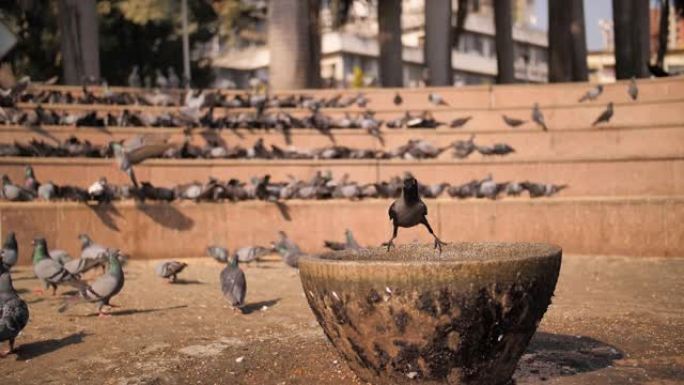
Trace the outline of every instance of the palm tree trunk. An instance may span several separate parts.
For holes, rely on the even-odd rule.
[[[429,74],[428,79],[431,86],[448,86],[453,84],[452,65],[452,42],[451,19],[452,13],[451,0],[430,0],[425,2],[425,61]]]
[[[649,0],[612,0],[613,7],[616,71],[616,77],[619,79],[628,79],[634,76],[640,78],[648,76],[647,64],[650,56],[649,48],[650,44],[649,37]]]
[[[379,31],[378,38],[380,49],[379,67],[380,71],[380,84],[384,87],[402,87],[403,83],[403,69],[402,52],[401,29],[401,0],[382,0],[378,2],[378,17]]]
[[[549,82],[587,81],[586,43],[583,8],[582,0],[549,0]]]
[[[100,74],[98,22],[95,0],[59,0],[58,6],[59,10],[58,21],[61,37],[62,60],[64,83],[69,84],[79,84],[86,80],[99,80]]]
[[[270,55],[269,80],[271,87],[275,90],[312,88],[320,86],[320,37],[318,21],[318,0],[280,0],[269,2],[268,25],[268,40]]]
[[[497,60],[497,83],[502,84],[515,83],[514,60],[512,30],[512,23],[511,0],[498,0],[494,2],[495,29],[496,29],[495,37]]]

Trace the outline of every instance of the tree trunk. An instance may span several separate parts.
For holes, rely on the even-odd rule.
[[[616,71],[616,75],[617,79],[628,79],[632,77],[642,78],[648,76],[648,70],[647,66],[650,55],[649,48],[650,44],[649,39],[649,0],[612,0],[613,10]]]
[[[386,87],[402,87],[403,83],[403,71],[401,29],[401,0],[380,0],[378,3],[378,17],[379,31],[378,38],[380,49],[379,65],[380,79],[381,86]]]
[[[668,45],[669,25],[669,13],[670,9],[669,4],[669,0],[660,0],[660,18],[659,22],[658,43],[657,59],[656,62],[657,66],[664,69],[664,60],[667,50]]]
[[[582,0],[549,0],[549,82],[586,81],[588,72],[586,59],[587,55],[583,9]]]
[[[100,77],[99,48],[98,20],[95,0],[59,0],[58,6],[59,10],[58,21],[61,37],[62,57],[64,84],[80,84],[85,81],[97,81]]]
[[[425,2],[425,61],[429,74],[428,79],[431,86],[448,86],[453,84],[452,65],[451,59],[453,46],[452,44],[451,17],[452,13],[451,0],[430,0]]]
[[[315,88],[320,86],[320,37],[318,19],[318,0],[279,0],[269,2],[268,25],[268,40],[270,55],[269,80],[270,85],[274,90],[291,89]]]
[[[498,0],[494,2],[495,30],[495,37],[497,61],[497,83],[501,84],[514,83],[515,81],[514,60],[512,30],[512,23],[511,0]]]

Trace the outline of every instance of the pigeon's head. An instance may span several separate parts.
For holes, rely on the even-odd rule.
[[[237,255],[233,255],[229,257],[227,263],[232,267],[237,267],[239,262],[238,260],[238,256]]]
[[[604,85],[600,84],[597,86],[597,90],[598,90],[602,92],[604,87],[602,86]]]
[[[83,247],[86,247],[92,243],[92,241],[88,234],[83,233],[78,235],[78,238],[81,242]]]
[[[46,249],[47,247],[46,239],[43,237],[37,237],[32,241],[32,245],[36,248],[41,248]]]
[[[7,184],[11,184],[11,181],[8,175],[4,174],[2,176],[2,181],[3,185]]]
[[[25,168],[25,177],[28,178],[34,178],[34,171],[31,165],[26,165]]]

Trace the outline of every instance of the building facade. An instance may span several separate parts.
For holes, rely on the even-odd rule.
[[[379,46],[378,41],[377,5],[376,1],[357,1],[352,6],[348,23],[338,29],[333,29],[329,5],[325,1],[321,11],[322,37],[321,74],[327,87],[344,87],[358,83],[358,77],[362,77],[364,85],[377,85],[379,70],[378,66]],[[497,74],[494,19],[492,0],[471,0],[463,34],[458,44],[452,50],[452,61],[455,85],[494,83]],[[547,32],[535,28],[534,0],[515,0],[513,10],[514,24],[513,31],[516,79],[521,82],[547,82]],[[255,39],[253,43],[243,41],[221,49],[213,61],[219,83],[233,83],[239,87],[247,87],[250,78],[256,77],[267,81],[270,58],[268,47],[263,39]],[[405,86],[420,86],[423,80],[424,54],[424,0],[402,0],[403,81]],[[256,31],[265,31],[267,24],[254,27]],[[453,0],[454,18],[458,0]],[[268,23],[265,17],[261,23]]]

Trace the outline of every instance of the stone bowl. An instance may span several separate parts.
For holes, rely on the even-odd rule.
[[[525,350],[551,300],[560,270],[562,250],[557,246],[531,243],[459,243],[446,246],[440,256],[430,245],[408,245],[398,247],[389,252],[384,248],[337,252],[302,258],[299,263],[301,280],[306,297],[313,312],[329,340],[360,379],[376,385],[405,384],[509,384],[519,359]]]

